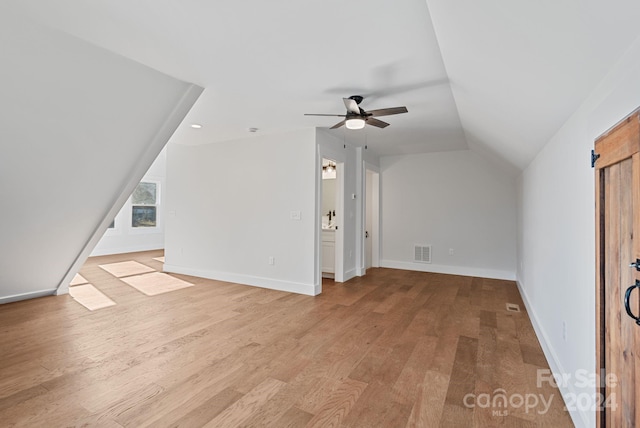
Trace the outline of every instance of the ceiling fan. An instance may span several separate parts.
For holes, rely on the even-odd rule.
[[[329,116],[342,117],[346,118],[329,129],[335,129],[345,125],[349,129],[362,129],[366,124],[381,128],[389,127],[389,123],[376,119],[375,117],[399,114],[409,112],[405,106],[372,110],[367,112],[358,106],[362,102],[363,97],[358,95],[354,95],[347,98],[343,98],[347,111],[345,115],[325,114],[304,114],[310,116]]]

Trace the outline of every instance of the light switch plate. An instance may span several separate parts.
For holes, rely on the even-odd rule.
[[[301,212],[299,211],[291,211],[290,214],[290,218],[291,220],[295,220],[297,221],[301,220]]]

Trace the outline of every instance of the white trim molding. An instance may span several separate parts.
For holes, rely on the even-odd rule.
[[[286,281],[264,277],[260,277],[234,273],[192,268],[173,265],[168,264],[164,264],[163,271],[165,272],[181,274],[193,276],[227,282],[288,292],[312,296],[320,294],[321,290],[321,285],[308,284]]]
[[[551,345],[547,335],[541,324],[537,315],[530,303],[528,296],[521,284],[520,281],[516,280],[517,286],[537,337],[552,373],[560,376],[564,373],[568,373],[563,367],[554,349]],[[569,412],[575,425],[579,427],[578,421],[582,421],[582,426],[586,427],[590,425],[586,414],[586,410],[581,411],[578,406],[574,406]],[[580,394],[573,387],[573,382],[559,382],[558,386],[563,397],[570,394],[576,397]]]
[[[36,298],[42,297],[49,296],[56,294],[57,289],[51,289],[47,290],[43,290],[26,293],[0,297],[0,304],[4,304],[18,301]]]
[[[466,276],[515,281],[516,277],[515,272],[491,269],[461,266],[414,263],[412,262],[388,260],[380,260],[380,267],[391,268],[436,273]]]

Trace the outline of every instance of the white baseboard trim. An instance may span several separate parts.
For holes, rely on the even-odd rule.
[[[562,376],[562,374],[568,373],[563,367],[554,349],[551,345],[547,335],[544,329],[540,323],[537,314],[531,305],[527,294],[521,284],[517,279],[516,283],[528,313],[538,340],[540,343],[551,370],[555,374]],[[580,426],[585,427],[589,427],[589,420],[584,411],[580,411],[577,407],[569,411],[573,422],[576,427]],[[573,394],[573,396],[579,396],[571,382],[560,382],[559,388],[562,395]]]
[[[268,278],[228,272],[224,272],[202,269],[192,268],[167,264],[165,263],[163,269],[166,272],[182,274],[204,278],[271,289],[313,296],[320,294],[321,285],[307,284]]]
[[[446,274],[466,276],[515,281],[516,277],[515,272],[480,268],[460,266],[429,264],[389,260],[380,260],[380,267],[389,268]]]
[[[30,299],[53,295],[56,293],[56,289],[52,289],[48,290],[43,290],[13,295],[8,296],[0,297],[0,304],[10,303],[13,302]]]
[[[118,254],[147,251],[160,250],[164,249],[164,243],[159,244],[147,245],[135,245],[116,248],[96,249],[90,254],[90,257]]]
[[[349,270],[344,273],[343,282],[346,282],[353,278],[357,276],[355,267],[354,269]]]

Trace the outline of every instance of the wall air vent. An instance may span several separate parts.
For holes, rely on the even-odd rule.
[[[424,263],[431,263],[432,245],[417,245],[417,243],[414,247],[414,261]]]

